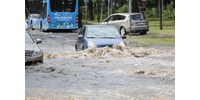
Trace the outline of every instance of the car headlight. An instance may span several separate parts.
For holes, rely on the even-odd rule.
[[[42,55],[42,52],[40,51],[34,51],[32,55],[33,56],[38,56]]]
[[[37,49],[33,50],[33,52],[32,56],[39,56],[43,54],[41,50],[39,48],[35,48]]]
[[[93,43],[95,42],[88,41],[87,45],[89,49],[90,48],[95,48],[97,46]]]

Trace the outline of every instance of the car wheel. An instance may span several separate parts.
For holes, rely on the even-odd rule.
[[[30,27],[30,29],[33,30],[33,25],[31,20]]]
[[[147,33],[146,31],[144,31],[139,33],[141,34],[139,35],[143,35]]]
[[[124,27],[121,27],[120,29],[120,33],[123,37],[126,33],[126,31]]]
[[[40,32],[42,32],[42,23],[40,21]]]

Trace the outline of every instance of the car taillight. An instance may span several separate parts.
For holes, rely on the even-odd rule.
[[[50,15],[48,15],[47,18],[47,22],[50,23]]]
[[[76,16],[76,23],[78,23],[78,16]]]

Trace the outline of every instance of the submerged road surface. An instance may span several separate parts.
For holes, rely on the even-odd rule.
[[[121,51],[116,49],[106,48],[92,50],[78,51],[80,52],[75,51],[74,47],[78,34],[77,32],[65,33],[44,33],[36,30],[34,31],[30,31],[34,38],[40,38],[43,40],[41,44],[38,44],[44,53],[44,63],[38,63],[34,65],[29,65],[25,66],[26,71],[25,74],[25,94],[26,100],[175,100],[175,52],[174,47],[167,47],[160,49],[153,47],[134,47],[128,44],[128,50]]]

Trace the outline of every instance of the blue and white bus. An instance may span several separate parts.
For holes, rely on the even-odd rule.
[[[78,29],[78,10],[79,12],[78,4],[78,0],[41,0],[41,16],[40,29],[44,31],[51,30],[73,30]]]

